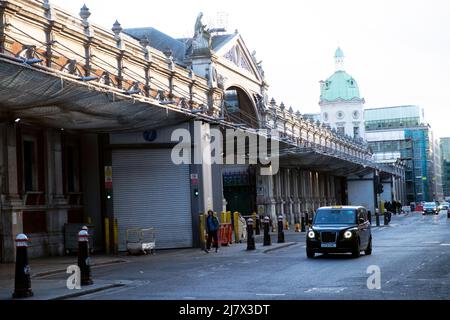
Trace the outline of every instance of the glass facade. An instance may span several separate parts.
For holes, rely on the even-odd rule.
[[[441,153],[441,157],[442,163],[441,161],[442,169],[442,177],[443,191],[444,195],[446,198],[450,198],[450,137],[445,137],[447,138],[441,138],[440,141]]]
[[[406,184],[407,198],[409,202],[417,202],[438,200],[443,198],[441,175],[441,161],[436,155],[439,151],[439,146],[433,138],[433,134],[430,127],[424,123],[423,111],[417,106],[402,106],[374,109],[367,109],[365,112],[366,126],[366,131],[370,136],[370,133],[386,133],[386,135],[374,135],[379,138],[368,139],[369,146],[371,147],[375,160],[379,162],[394,162],[399,158],[407,162],[406,177]]]

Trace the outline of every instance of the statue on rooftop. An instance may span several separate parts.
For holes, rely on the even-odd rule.
[[[195,27],[194,38],[195,38],[199,35],[203,34],[205,31],[206,25],[203,25],[202,21],[203,15],[203,14],[204,13],[200,12],[197,17],[196,24],[195,22]]]
[[[195,30],[192,45],[194,52],[208,52],[211,48],[211,35],[210,30],[206,29],[207,26],[202,23],[203,14],[204,13],[200,12],[197,17],[197,19],[195,25]]]

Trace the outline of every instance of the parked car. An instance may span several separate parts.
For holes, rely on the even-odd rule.
[[[359,206],[335,206],[333,207],[325,207],[318,209],[314,218],[312,227],[307,231],[307,245],[306,252],[308,258],[314,258],[316,253],[351,253],[355,258],[360,256],[361,251],[364,251],[366,255],[372,254],[372,240],[371,225],[369,221],[366,208]]]
[[[423,206],[423,215],[430,214],[439,214],[439,212],[437,204],[434,202],[425,202]]]
[[[444,202],[440,203],[440,204],[438,208],[440,211],[447,210],[448,212],[450,205],[448,202]]]

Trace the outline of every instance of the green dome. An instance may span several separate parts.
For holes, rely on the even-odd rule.
[[[344,54],[341,48],[339,46],[335,53],[335,58],[343,58],[344,56]]]
[[[324,82],[321,83],[321,102],[331,102],[343,100],[347,101],[356,100],[361,100],[358,84],[357,84],[356,80],[344,71],[336,71],[333,75]]]

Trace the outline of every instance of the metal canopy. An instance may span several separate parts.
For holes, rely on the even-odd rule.
[[[374,171],[374,168],[335,157],[325,155],[312,151],[302,152],[298,151],[298,152],[282,155],[280,158],[280,166],[287,167],[311,170],[323,173],[331,173],[336,176],[361,175],[366,175]]]
[[[0,118],[12,120],[19,118],[25,122],[51,127],[86,131],[101,132],[128,131],[143,129],[155,129],[159,127],[175,124],[191,119],[193,116],[166,106],[159,105],[158,101],[152,101],[144,97],[127,96],[114,88],[104,88],[64,76],[50,73],[43,70],[37,70],[27,65],[0,58]]]

